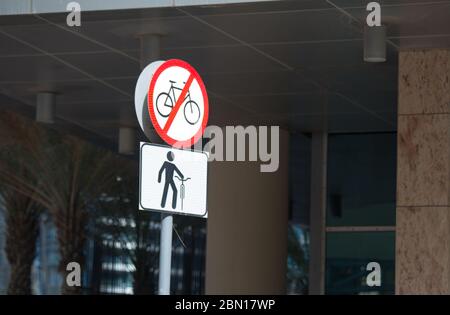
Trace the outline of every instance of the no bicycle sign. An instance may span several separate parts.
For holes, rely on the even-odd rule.
[[[142,70],[137,82],[135,93],[135,107],[139,123],[145,134],[150,122],[155,131],[169,146],[164,146],[154,143],[141,143],[139,209],[144,210],[160,211],[167,213],[207,217],[206,201],[207,197],[207,171],[208,153],[183,149],[193,146],[201,138],[208,122],[209,106],[206,90],[203,81],[195,69],[185,61],[174,59],[166,61],[154,61]]]
[[[160,137],[169,145],[176,148],[190,147],[200,139],[207,124],[209,111],[209,106],[207,94],[203,81],[195,69],[186,62],[177,59],[173,59],[164,62],[157,69],[152,77],[148,92],[148,109],[153,126]]]

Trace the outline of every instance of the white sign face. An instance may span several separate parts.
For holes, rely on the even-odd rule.
[[[150,210],[203,217],[207,217],[207,171],[208,155],[203,152],[182,150],[164,146],[147,143],[141,143],[140,160],[140,183],[139,206],[140,210]]]

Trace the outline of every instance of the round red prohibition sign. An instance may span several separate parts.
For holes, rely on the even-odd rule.
[[[208,99],[205,86],[201,78],[195,69],[186,62],[177,59],[173,59],[165,62],[157,69],[151,80],[148,95],[148,107],[151,121],[158,135],[169,145],[178,148],[184,148],[189,147],[196,143],[201,137],[206,127],[208,121],[209,107]]]

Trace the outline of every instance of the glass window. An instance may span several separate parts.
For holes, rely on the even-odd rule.
[[[327,234],[326,247],[326,294],[394,294],[395,268],[395,232],[332,232]],[[381,271],[381,286],[375,286],[371,287],[366,284],[366,276],[372,272],[365,269],[370,262],[376,262],[380,265]]]
[[[395,208],[396,186],[396,133],[378,133],[376,134],[364,134],[330,135],[328,141],[328,159],[326,232],[326,273],[325,277],[327,294],[394,294],[395,250]],[[367,277],[373,270],[367,270],[367,265],[371,262],[379,263],[381,270],[381,286],[369,286],[366,281]],[[354,231],[363,225],[365,230]],[[381,226],[386,228],[381,231],[376,228]]]
[[[327,226],[395,226],[396,169],[396,135],[392,133],[383,133],[381,134],[364,134],[330,135],[328,142],[327,219]]]
[[[289,164],[290,174],[290,220],[288,230],[288,247],[287,270],[287,294],[308,294],[308,275],[309,253],[309,223],[310,201],[311,143],[311,138],[305,135],[299,134],[292,134],[290,140],[290,160]]]

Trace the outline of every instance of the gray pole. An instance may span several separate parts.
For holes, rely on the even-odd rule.
[[[141,57],[140,55],[141,63],[141,69],[145,68],[149,64],[154,61],[160,60],[161,48],[161,35],[155,34],[150,33],[150,34],[140,34],[141,46]]]
[[[159,280],[158,295],[170,295],[171,266],[172,242],[173,216],[166,214],[162,214],[160,241],[159,273]]]

